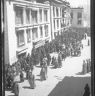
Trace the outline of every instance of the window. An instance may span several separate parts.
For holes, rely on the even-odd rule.
[[[42,26],[40,28],[40,37],[42,38],[43,37],[43,33]]]
[[[62,15],[63,19],[65,17],[65,13],[63,8],[62,10]]]
[[[38,37],[37,28],[33,28],[32,31],[32,36],[33,40],[37,39]]]
[[[48,16],[47,12],[49,11],[45,10],[44,11],[44,19],[46,23],[48,20]]]
[[[39,10],[40,16],[40,22],[42,22],[42,9]]]
[[[26,9],[26,24],[30,24],[30,10],[28,9]]]
[[[55,18],[55,7],[53,5],[53,15]]]
[[[62,14],[61,8],[60,7],[60,17]]]
[[[82,21],[80,20],[78,20],[78,25],[81,25]]]
[[[26,30],[27,36],[27,41],[28,43],[31,42],[31,36],[30,29],[28,29]]]
[[[55,29],[55,19],[54,21],[54,31]]]
[[[32,22],[33,24],[37,23],[37,11],[32,10],[31,13],[32,18]]]
[[[71,12],[71,17],[73,20],[73,12]]]
[[[15,23],[16,25],[20,25],[23,24],[23,9],[20,7],[15,7]]]
[[[58,8],[56,8],[56,12],[57,18],[59,14],[58,13]]]
[[[48,25],[46,25],[44,26],[45,30],[45,37],[49,36],[48,35]]]
[[[57,28],[59,28],[59,20],[57,20]]]
[[[17,31],[17,38],[18,46],[21,46],[25,44],[24,39],[24,30],[21,30]]]
[[[78,12],[77,16],[78,20],[80,18],[82,18],[82,13],[80,12]]]

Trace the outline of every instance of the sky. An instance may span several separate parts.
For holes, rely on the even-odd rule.
[[[90,5],[90,0],[65,0],[69,2],[70,2],[71,7],[75,7],[87,5]]]

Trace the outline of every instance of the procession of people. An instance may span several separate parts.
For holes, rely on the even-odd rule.
[[[85,37],[83,37],[84,35],[80,33],[66,32],[68,33],[61,34],[60,36],[56,36],[55,40],[54,40],[50,42],[46,42],[46,44],[45,45],[38,48],[35,48],[35,45],[33,48],[30,55],[29,53],[28,55],[24,57],[18,58],[18,61],[11,65],[5,66],[6,68],[5,70],[6,88],[13,89],[16,96],[18,96],[19,92],[19,83],[24,82],[25,79],[28,80],[29,84],[30,84],[30,88],[33,89],[36,87],[35,78],[35,74],[33,74],[34,66],[36,67],[39,63],[41,69],[40,73],[40,77],[41,81],[46,80],[47,80],[48,76],[48,68],[49,66],[53,66],[56,70],[56,68],[61,68],[62,66],[62,61],[66,59],[66,57],[71,56],[71,57],[75,56],[79,56],[81,55],[81,51],[83,48],[83,44],[82,46],[81,40]],[[57,56],[53,56],[52,58],[51,54],[54,53],[56,52]],[[87,70],[91,71],[91,69],[89,69],[89,67],[88,68]],[[90,62],[90,60],[87,60],[88,63]],[[89,42],[88,40],[88,44],[89,46]],[[89,64],[87,65],[90,66],[90,65]],[[70,29],[69,31],[71,31]],[[83,66],[85,66],[84,64]],[[83,70],[85,70],[84,68]],[[85,61],[84,62],[85,64]]]

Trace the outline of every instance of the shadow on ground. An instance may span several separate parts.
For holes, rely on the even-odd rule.
[[[25,89],[32,89],[30,87],[26,86],[22,87]]]
[[[84,90],[84,88],[85,86],[87,82],[91,90],[91,77],[65,77],[61,82],[60,81],[48,96],[83,96]]]

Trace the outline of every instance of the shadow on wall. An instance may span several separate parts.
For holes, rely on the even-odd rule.
[[[48,96],[83,96],[85,90],[84,89],[85,85],[88,84],[90,88],[90,93],[91,91],[91,78],[89,77],[65,77],[62,81],[57,84],[56,86]]]

